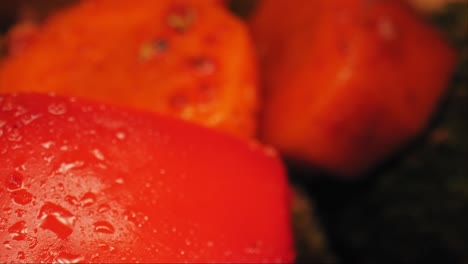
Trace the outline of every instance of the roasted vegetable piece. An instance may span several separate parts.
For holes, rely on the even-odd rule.
[[[0,95],[0,242],[0,260],[7,262],[56,262],[61,263],[92,262],[211,263],[229,262],[268,263],[289,263],[293,261],[293,254],[290,219],[290,194],[283,166],[273,151],[237,138],[178,120],[76,99],[35,94],[21,95]]]
[[[427,122],[445,89],[454,65],[454,52],[434,29],[416,16],[403,3],[395,1],[334,0],[330,1],[297,1],[293,4],[282,1],[264,0],[260,5],[252,21],[253,33],[260,53],[263,81],[266,88],[266,99],[262,127],[263,138],[292,158],[309,162],[338,174],[350,176],[361,174],[372,167],[420,132]]]
[[[85,0],[76,5],[64,10],[53,16],[35,30],[21,25],[11,31],[8,39],[10,53],[0,68],[0,91],[27,91],[48,92],[85,97],[145,109],[176,116],[245,137],[254,135],[256,128],[257,97],[256,68],[252,53],[252,48],[245,25],[215,1],[151,0],[134,1],[130,4],[125,0]]]

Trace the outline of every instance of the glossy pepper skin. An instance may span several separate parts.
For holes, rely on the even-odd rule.
[[[454,52],[434,29],[416,16],[409,8],[399,1],[334,0],[330,1],[295,1],[295,5],[283,1],[264,0],[260,4],[251,22],[251,26],[261,60],[262,80],[266,90],[263,120],[261,126],[263,139],[275,146],[289,157],[307,162],[341,175],[354,176],[364,173],[422,131],[448,84],[454,65]]]
[[[155,111],[219,129],[241,137],[250,137],[256,135],[258,97],[257,72],[252,45],[244,23],[229,13],[226,8],[217,1],[195,0],[149,0],[133,1],[130,5],[128,0],[84,0],[55,14],[38,27],[28,23],[20,24],[11,30],[7,38],[10,52],[0,67],[0,92],[53,92],[60,94],[85,97],[136,108]]]
[[[228,262],[233,263],[292,262],[294,257],[290,221],[290,194],[283,166],[273,151],[215,131],[166,117],[65,97],[34,94],[0,95],[0,242],[0,260],[7,262],[89,262],[214,263]]]

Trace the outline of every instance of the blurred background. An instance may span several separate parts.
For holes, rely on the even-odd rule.
[[[288,164],[292,184],[295,188],[293,214],[298,252],[297,263],[468,263],[468,97],[468,7],[466,3],[451,3],[444,6],[438,1],[425,1],[429,5],[425,7],[422,15],[442,31],[458,52],[458,66],[451,82],[449,90],[424,134],[390,160],[359,180],[342,180],[293,164]],[[40,23],[46,17],[74,1],[70,0],[21,0],[17,1],[2,1],[0,5],[0,32],[2,36],[16,22],[28,20]],[[242,18],[247,18],[257,1],[233,0],[230,4],[231,9]],[[0,51],[4,41],[0,36]],[[413,0],[424,6],[425,2]]]

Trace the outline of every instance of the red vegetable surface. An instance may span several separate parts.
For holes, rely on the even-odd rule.
[[[368,171],[422,131],[448,85],[455,63],[455,52],[435,29],[416,15],[410,8],[400,1],[334,0],[311,1],[307,0],[297,1],[292,4],[286,1],[264,0],[260,4],[251,23],[253,33],[261,59],[262,79],[265,86],[265,101],[261,127],[264,140],[275,146],[289,157],[307,162],[338,174],[355,176]]]
[[[253,263],[292,262],[294,257],[289,216],[289,190],[283,166],[272,150],[253,143],[248,143],[202,127],[148,113],[129,110],[67,97],[33,94],[0,95],[0,244],[0,260],[7,262],[188,262],[244,262]]]

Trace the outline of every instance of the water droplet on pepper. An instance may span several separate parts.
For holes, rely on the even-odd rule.
[[[67,252],[61,251],[57,256],[55,263],[78,263],[83,262],[84,258],[83,256],[75,254],[72,254]]]
[[[73,231],[73,225],[75,220],[75,216],[72,213],[60,206],[49,202],[46,202],[41,208],[38,217],[41,221],[41,228],[49,230],[53,232],[60,238],[64,239],[68,237]]]
[[[98,221],[94,223],[94,231],[100,233],[111,234],[115,232],[115,227],[114,229],[113,225],[106,221]]]
[[[32,194],[25,190],[25,189],[22,189],[12,192],[11,197],[14,202],[21,205],[25,205],[29,204],[32,200],[33,198]]]
[[[23,240],[26,238],[27,230],[25,221],[19,221],[8,228],[8,231],[10,235],[13,240]]]
[[[23,186],[23,175],[18,172],[14,171],[14,172],[8,175],[7,176],[5,180],[5,184],[8,190],[10,191],[14,191],[22,188]]]
[[[17,255],[18,260],[24,260],[25,258],[25,253],[23,251],[19,251]]]
[[[94,204],[96,200],[96,196],[95,194],[91,192],[88,192],[84,194],[80,200],[81,205],[85,207]]]

